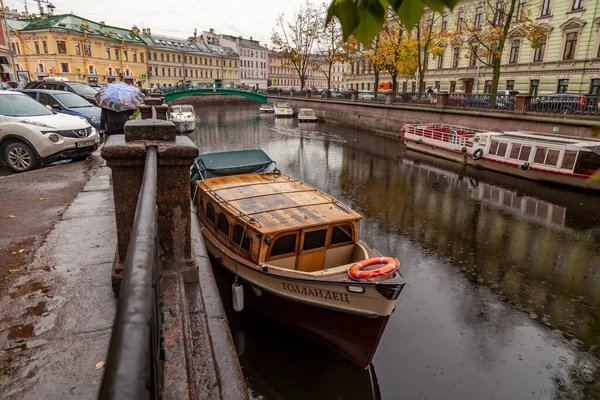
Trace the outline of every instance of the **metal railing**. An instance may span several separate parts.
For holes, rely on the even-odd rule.
[[[516,96],[512,95],[475,94],[457,93],[449,93],[446,105],[452,107],[479,109],[510,110],[514,110],[516,100]]]
[[[577,115],[583,115],[600,116],[600,96],[595,96],[584,94],[554,94],[556,95],[538,96],[533,96],[530,100],[529,110],[533,112],[558,114]]]
[[[99,395],[99,399],[161,399],[163,391],[163,366],[164,356],[162,326],[162,304],[161,267],[158,238],[157,197],[157,148],[149,147],[146,154],[145,168],[123,270],[115,320],[113,327],[105,370]]]
[[[443,124],[429,124],[427,125],[405,125],[403,128],[403,133],[413,135],[434,141],[450,143],[458,146],[471,147],[473,146],[473,139],[477,133],[481,133],[485,131],[476,129],[453,125]]]
[[[405,92],[402,92],[397,94],[394,101],[395,103],[414,104],[437,104],[437,95],[434,93]]]

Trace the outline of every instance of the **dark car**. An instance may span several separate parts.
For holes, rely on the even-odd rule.
[[[531,100],[531,111],[536,112],[552,113],[571,114],[598,114],[600,109],[600,97],[587,94],[567,93],[558,93],[541,96]]]
[[[28,83],[25,87],[25,89],[34,89],[55,90],[72,92],[82,97],[94,105],[98,105],[96,98],[97,90],[84,83],[59,80],[44,80],[42,81],[33,81]]]
[[[92,126],[98,130],[100,129],[101,108],[95,106],[83,98],[71,92],[50,90],[32,89],[19,90],[56,113],[66,114],[85,118]]]

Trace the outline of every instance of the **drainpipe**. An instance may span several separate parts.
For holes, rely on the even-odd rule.
[[[81,43],[82,48],[81,49],[83,57],[84,70],[85,70],[83,74],[85,80],[85,76],[89,75],[88,74],[88,69],[86,55],[85,46],[85,42],[87,39],[87,34],[88,33],[84,32],[83,39]]]
[[[121,66],[120,70],[122,75],[121,76],[121,82],[125,81],[124,80],[124,66],[123,62],[124,48],[125,44],[123,39],[120,48],[119,47],[120,52],[120,66]]]

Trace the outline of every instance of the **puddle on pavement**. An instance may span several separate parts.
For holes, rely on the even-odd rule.
[[[10,340],[28,339],[32,337],[34,332],[34,326],[30,324],[25,325],[20,324],[10,327],[9,329],[7,337]]]
[[[50,290],[50,286],[44,285],[43,283],[36,281],[28,282],[24,284],[17,286],[15,290],[9,293],[9,294],[12,299],[26,295],[35,293],[35,292],[39,291],[43,294],[47,294]]]
[[[36,316],[41,316],[46,310],[47,312],[46,305],[46,301],[41,301],[43,302],[39,302],[36,306],[26,308],[21,317]]]

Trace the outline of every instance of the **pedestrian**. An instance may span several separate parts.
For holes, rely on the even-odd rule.
[[[134,112],[134,110],[126,110],[119,112],[111,110],[106,108],[102,108],[101,113],[100,129],[104,134],[105,138],[111,135],[120,134],[124,134],[124,126]]]

